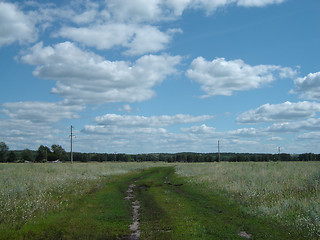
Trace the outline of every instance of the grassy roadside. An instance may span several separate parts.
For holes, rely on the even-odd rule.
[[[309,238],[320,239],[320,162],[248,162],[242,163],[221,162],[217,163],[187,163],[177,164],[175,168],[177,174],[183,177],[188,177],[189,181],[213,192],[220,192],[234,199],[242,205],[247,206],[245,209],[251,215],[263,216],[267,217],[280,224],[285,224],[299,231],[308,233]]]
[[[37,218],[33,221],[23,225],[21,229],[10,228],[8,225],[0,227],[0,239],[89,239],[119,239],[130,234],[128,226],[131,222],[131,207],[129,202],[124,199],[126,190],[132,179],[137,173],[121,175],[106,178],[106,183],[104,187],[97,191],[93,189],[90,193],[84,196],[73,199],[71,204],[63,210],[49,213],[46,217],[41,218]]]
[[[239,204],[214,192],[199,188],[199,185],[189,183],[184,179],[176,175],[173,168],[158,168],[147,170],[153,173],[137,181],[137,197],[141,203],[141,239],[244,239],[246,238],[238,235],[251,235],[250,239],[306,239],[306,238],[286,227],[282,227],[267,219],[255,218],[243,212]]]
[[[276,224],[269,219],[255,218],[245,213],[240,205],[234,201],[215,192],[200,184],[197,184],[175,174],[175,167],[156,167],[145,170],[114,176],[104,177],[104,187],[93,189],[88,193],[80,196],[78,195],[73,198],[69,205],[62,209],[49,212],[46,216],[41,218],[37,217],[20,227],[0,224],[0,239],[107,239],[127,239],[130,234],[129,226],[132,222],[132,207],[130,202],[125,199],[127,189],[130,184],[135,183],[134,193],[141,206],[139,210],[140,218],[141,239],[235,239],[246,239],[242,235],[247,236],[251,235],[250,239],[306,239],[290,229]]]

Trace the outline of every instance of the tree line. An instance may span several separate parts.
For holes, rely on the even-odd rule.
[[[73,161],[80,162],[106,162],[110,161],[127,162],[140,162],[151,161],[155,162],[159,161],[166,162],[217,162],[221,161],[236,162],[250,162],[285,161],[320,161],[320,154],[309,153],[297,154],[289,154],[285,153],[277,154],[266,154],[244,153],[196,153],[192,152],[172,153],[161,153],[139,154],[109,153],[87,153],[73,152]],[[49,148],[49,147],[42,145],[35,151],[29,149],[25,149],[21,151],[9,151],[9,147],[4,142],[0,142],[0,162],[50,162],[60,160],[58,161],[65,162],[70,161],[70,153],[66,152],[60,145],[54,144]]]
[[[60,160],[61,161],[68,161],[68,155],[66,151],[60,145],[54,144],[50,148],[46,146],[42,145],[37,149],[39,150],[35,151],[29,149],[25,149],[20,151],[17,150],[9,151],[9,147],[3,142],[0,142],[0,162],[43,162]]]

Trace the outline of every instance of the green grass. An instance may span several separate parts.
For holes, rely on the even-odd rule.
[[[183,164],[177,164],[176,169],[178,174],[185,177],[188,177],[189,181],[209,190],[232,198],[241,204],[249,214],[257,216],[266,216],[281,224],[285,224],[303,232],[307,231],[309,237],[320,238],[320,162],[274,162],[256,163],[252,162],[242,163],[236,163],[222,162],[220,163],[205,163]]]
[[[44,217],[39,217],[27,223],[20,228],[11,228],[7,226],[4,228],[0,228],[0,239],[119,239],[130,234],[128,227],[131,222],[131,207],[130,202],[124,199],[127,187],[132,180],[133,173],[129,174],[116,176],[104,180],[105,183],[102,189],[97,189],[83,196],[74,198],[69,206],[60,211],[53,211],[49,213]]]
[[[141,204],[141,239],[244,239],[237,234],[242,231],[252,234],[252,239],[318,239],[320,230],[320,163],[315,162],[297,163],[222,163],[177,164],[174,169],[171,164],[135,163],[100,163],[68,164],[0,164],[0,239],[120,239],[130,234],[128,226],[131,222],[132,209],[129,202],[124,199],[129,185],[135,181],[137,186],[134,191]]]
[[[105,186],[105,177],[113,176],[133,172],[140,169],[148,168],[154,166],[162,166],[166,163],[131,163],[109,162],[107,163],[76,163],[72,164],[68,163],[58,164],[46,163],[34,164],[36,163],[24,164],[4,163],[0,164],[0,237],[2,232],[6,232],[17,229],[21,229],[24,225],[39,218],[45,218],[50,212],[54,211],[58,212],[70,207],[75,199],[84,197],[94,191],[97,191]]]
[[[291,228],[276,224],[269,219],[260,217],[254,217],[244,212],[240,204],[225,197],[215,192],[211,191],[196,184],[188,182],[174,174],[173,168],[158,168],[156,169],[150,169],[148,174],[137,181],[137,195],[142,204],[141,223],[141,228],[142,232],[141,239],[244,239],[237,234],[243,231],[252,235],[252,239],[306,239],[296,232]],[[163,183],[166,181],[172,182],[170,184]]]
[[[55,210],[58,211],[68,206],[73,198],[83,196],[89,193],[94,189],[101,189],[104,184],[104,177],[122,174],[154,166],[162,166],[166,163],[127,163],[109,162],[107,163],[76,163],[72,164],[68,163],[59,164],[45,163],[47,164],[39,163],[22,164],[4,163],[0,164],[0,227],[12,226],[18,228],[28,222],[40,216],[46,216],[47,212]]]

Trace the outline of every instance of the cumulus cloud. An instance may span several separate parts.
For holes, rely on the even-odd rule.
[[[227,135],[231,137],[255,137],[264,135],[263,131],[261,129],[251,128],[241,128],[243,129],[238,129],[226,132],[226,136]]]
[[[292,92],[295,92],[301,93],[301,98],[304,98],[314,100],[320,100],[320,72],[315,72],[317,73],[309,73],[307,76],[300,78],[295,79],[294,84],[295,82],[296,90],[294,91],[292,89]]]
[[[287,0],[238,0],[237,3],[238,6],[251,7],[263,7],[267,5],[274,4],[279,4],[284,2]]]
[[[225,7],[236,4],[237,6],[248,7],[263,7],[272,4],[280,4],[286,0],[133,0],[112,0],[107,2],[107,6],[113,17],[119,21],[134,21],[138,22],[149,21],[156,21],[170,19],[181,16],[186,9],[198,9],[205,10],[207,13],[211,13],[218,9],[218,8]]]
[[[37,34],[35,26],[35,22],[33,21],[31,17],[23,13],[15,4],[4,2],[0,2],[0,47],[4,45],[8,45],[18,41],[20,44],[33,42],[37,39]]]
[[[129,113],[129,112],[133,111],[132,107],[128,104],[124,104],[126,105],[123,105],[123,107],[119,108],[118,111],[124,111]]]
[[[97,27],[90,33],[97,33],[99,27],[97,24],[114,22],[119,28],[119,24],[129,25],[125,28],[132,28],[132,23],[142,24],[142,27],[135,34],[142,34],[141,31],[147,31],[148,28],[152,30],[155,38],[160,35],[161,39],[157,41],[158,45],[164,46],[171,37],[168,33],[162,32],[154,26],[144,25],[146,22],[151,23],[172,20],[182,15],[186,9],[202,9],[209,13],[213,12],[218,8],[234,4],[247,7],[262,7],[271,4],[276,4],[281,3],[285,0],[197,0],[193,1],[189,0],[123,0],[98,1],[96,2],[90,1],[74,1],[70,4],[59,7],[52,3],[43,3],[32,1],[27,1],[19,4],[22,6],[34,8],[27,13],[20,10],[18,3],[0,2],[0,46],[10,44],[16,41],[20,43],[29,42],[34,42],[37,38],[35,23],[44,28],[50,26],[54,22],[68,21],[80,25],[85,25],[93,23]],[[80,31],[88,32],[92,29],[82,27],[77,29],[75,28],[66,27],[61,30],[61,35],[73,39],[77,37],[84,42],[90,42],[91,45],[93,40],[88,40],[89,37],[81,36]],[[101,47],[101,40],[96,39],[99,43],[93,45]],[[154,46],[149,46],[154,53]],[[72,30],[69,35],[67,30]],[[136,41],[141,41],[137,37]],[[122,33],[117,32],[118,36]]]
[[[142,25],[122,23],[110,23],[101,25],[101,24],[88,27],[81,27],[77,28],[73,27],[63,27],[57,35],[68,38],[75,41],[86,44],[88,46],[96,47],[98,49],[110,49],[119,46],[123,47],[127,49],[124,53],[130,55],[141,55],[146,53],[157,52],[165,49],[169,43],[170,43],[174,33],[181,32],[179,29],[170,29],[165,32],[161,32],[157,27],[149,25]]]
[[[201,9],[205,10],[208,14],[210,14],[220,8],[236,5],[242,7],[264,7],[268,5],[275,4],[279,4],[285,1],[286,0],[204,0],[186,1],[182,0],[182,1],[177,0],[175,5],[176,9],[181,9],[183,6],[186,10],[186,8]],[[185,3],[188,2],[188,5]]]
[[[65,102],[52,103],[46,102],[12,102],[10,103],[5,103],[1,106],[5,109],[2,110],[3,113],[12,119],[27,120],[34,123],[48,123],[57,122],[63,119],[71,119],[79,117],[77,113],[85,109],[80,105],[70,105]]]
[[[310,102],[306,101],[294,103],[288,101],[280,104],[270,104],[268,103],[261,106],[256,109],[250,110],[245,112],[241,114],[237,117],[237,123],[259,123],[263,122],[284,121],[288,121],[301,119],[305,118],[309,118],[315,116],[317,112],[320,112],[320,103],[314,102]]]
[[[109,49],[116,46],[122,46],[128,43],[132,38],[135,33],[135,26],[121,23],[111,23],[103,25],[98,25],[87,27],[78,27],[80,28],[72,27],[62,27],[57,36],[65,37],[78,42],[86,44],[88,46],[92,46],[98,49]]]
[[[163,128],[143,127],[132,128],[128,128],[117,126],[112,126],[90,125],[85,125],[83,132],[89,134],[104,134],[102,135],[108,134],[112,134],[113,137],[116,137],[118,135],[122,136],[124,134],[128,136],[129,135],[132,137],[136,136],[136,134],[162,134],[167,133],[167,130]]]
[[[125,115],[109,114],[104,115],[95,118],[95,123],[101,125],[110,126],[133,127],[160,127],[168,126],[176,124],[181,124],[199,122],[205,121],[213,118],[214,117],[209,115],[195,116],[187,115],[183,114],[179,114],[171,116],[166,115],[158,116],[152,116],[148,117],[135,115]]]
[[[193,116],[184,114],[153,116],[148,117],[136,115],[127,115],[107,114],[102,116],[96,117],[94,121],[95,125],[86,125],[82,131],[87,137],[92,138],[100,139],[103,137],[105,142],[110,140],[110,144],[117,142],[116,148],[121,149],[133,149],[130,151],[136,151],[136,149],[141,149],[140,151],[152,152],[157,151],[170,151],[168,152],[180,151],[183,149],[191,149],[196,148],[194,144],[199,138],[188,134],[174,133],[170,132],[166,127],[178,124],[185,124],[205,121],[212,118],[212,116],[205,115],[199,116]]]
[[[206,124],[202,124],[201,126],[193,126],[189,128],[181,128],[181,131],[190,133],[195,134],[207,134],[211,135],[215,133],[215,128],[207,126]]]
[[[7,143],[10,149],[23,149],[27,148],[32,149],[36,149],[40,145],[47,145],[49,146],[54,143],[59,144],[65,143],[69,140],[66,138],[56,137],[62,133],[58,129],[48,125],[47,122],[33,122],[29,120],[23,119],[18,119],[13,118],[9,119],[0,119],[0,138]],[[64,135],[68,134],[67,130]]]
[[[134,64],[129,62],[121,61],[109,61],[92,52],[82,50],[73,43],[69,42],[65,42],[52,46],[44,47],[41,42],[29,49],[29,53],[21,57],[21,62],[37,66],[33,73],[35,76],[46,79],[52,79],[57,81],[56,87],[52,89],[52,92],[71,100],[87,103],[133,102],[143,101],[151,98],[155,95],[151,88],[160,83],[169,75],[176,73],[175,66],[180,63],[181,57],[177,56],[161,55],[145,55],[136,60]]]
[[[304,131],[316,131],[320,130],[320,119],[311,118],[309,119],[300,121],[290,122],[276,123],[269,127],[267,127],[265,131],[268,132],[288,133]]]
[[[134,0],[136,1],[128,0],[113,0],[105,2],[113,17],[119,21],[132,21],[137,22],[157,20],[157,19],[162,18],[163,13],[162,12],[162,7],[161,5],[163,1],[159,0]]]
[[[320,132],[307,132],[309,133],[304,133],[298,136],[297,139],[300,140],[305,140],[303,141],[308,140],[306,141],[310,140],[318,142],[320,142]]]
[[[236,91],[241,91],[258,88],[275,80],[275,72],[280,72],[282,76],[288,76],[290,68],[284,68],[274,65],[260,65],[252,66],[245,63],[242,59],[228,61],[223,58],[217,58],[212,61],[208,61],[202,57],[198,57],[192,61],[190,68],[186,71],[186,76],[201,84],[201,88],[206,94],[201,97],[208,97],[218,95],[231,96]]]

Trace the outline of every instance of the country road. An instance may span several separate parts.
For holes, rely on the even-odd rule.
[[[208,239],[212,240],[253,239],[266,240],[275,239],[279,240],[284,239],[290,240],[306,239],[290,228],[277,224],[266,218],[256,217],[248,215],[239,204],[226,195],[210,190],[203,185],[191,182],[175,173],[175,167],[157,167],[114,176],[106,177],[103,182],[104,187],[95,189],[81,197],[76,197],[63,210],[48,212],[45,217],[38,217],[19,228],[11,229],[1,229],[0,239],[31,239],[90,239],[147,240],[160,239],[167,240]]]
[[[135,199],[139,201],[139,235],[140,239],[269,239],[306,239],[294,234],[288,229],[275,224],[265,219],[260,219],[249,216],[243,213],[240,206],[234,202],[218,194],[206,191],[199,186],[189,183],[182,178],[174,175],[174,168],[156,168],[148,170],[134,180],[133,194],[135,195]]]

